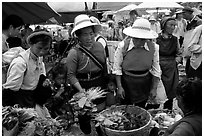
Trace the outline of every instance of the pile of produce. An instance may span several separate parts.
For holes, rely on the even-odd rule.
[[[151,123],[152,127],[157,127],[161,129],[165,129],[169,127],[169,126],[173,124],[182,118],[183,117],[179,114],[176,114],[173,112],[169,110],[149,110],[149,111],[151,114],[153,118],[152,119]]]
[[[106,92],[99,87],[94,87],[87,90],[88,91],[76,93],[73,97],[69,102],[71,104],[75,115],[79,114],[92,113],[97,111],[97,107],[96,104],[93,103],[93,101],[99,98],[105,97],[107,93],[108,92]]]
[[[128,112],[124,109],[125,110],[121,110],[110,112],[111,113],[102,114],[98,114],[96,118],[95,119],[98,123],[97,122],[96,126],[101,125],[108,128],[116,130],[132,130],[140,128],[146,125],[149,120],[147,118],[145,114],[144,116],[145,111],[142,112],[138,114],[136,113],[132,113]]]
[[[16,106],[12,107],[11,106],[7,106],[2,108],[2,125],[4,130],[8,132],[11,131],[13,131],[14,128],[16,131],[15,133],[11,132],[10,134],[12,135],[31,136],[59,136],[64,134],[65,123],[66,123],[66,119],[64,120],[61,118],[56,119],[48,118],[43,119],[39,117],[37,113],[34,108],[21,108]],[[68,123],[66,124],[67,125],[68,125]]]

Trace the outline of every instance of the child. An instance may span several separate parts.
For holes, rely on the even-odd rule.
[[[5,106],[13,105],[18,104],[22,107],[27,107],[31,108],[35,106],[33,97],[33,93],[34,93],[39,81],[40,75],[46,75],[45,66],[43,62],[43,56],[47,55],[51,45],[52,41],[52,35],[48,32],[45,30],[37,30],[39,31],[35,31],[27,37],[27,42],[30,48],[25,51],[21,52],[18,57],[14,58],[10,64],[7,74],[7,79],[5,84],[3,84],[2,99],[2,105]]]
[[[49,109],[51,112],[51,116],[54,118],[58,116],[59,115],[65,114],[67,111],[64,110],[68,110],[70,109],[65,109],[63,105],[70,99],[70,94],[68,93],[69,89],[69,83],[67,86],[66,79],[66,68],[63,63],[57,63],[57,65],[51,69],[50,73],[50,77],[52,81],[52,89],[53,97],[52,97],[47,105]]]

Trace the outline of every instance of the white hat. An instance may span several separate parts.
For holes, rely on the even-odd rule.
[[[75,17],[74,22],[74,27],[71,33],[72,36],[74,32],[83,28],[87,27],[94,26],[94,29],[95,33],[96,33],[101,30],[101,25],[100,25],[96,23],[92,23],[89,17],[87,16],[89,15],[84,14],[80,14],[82,15],[77,15],[79,16]]]
[[[96,17],[92,16],[90,18],[91,22],[96,23],[100,25],[101,23],[100,22]]]
[[[149,19],[149,21],[156,21],[155,17],[153,16],[152,15]]]
[[[123,32],[125,34],[128,36],[134,37],[137,38],[149,39],[153,39],[158,37],[158,34],[154,31],[150,29],[150,23],[147,19],[141,18],[137,19],[136,19],[133,25],[130,27],[124,29]]]

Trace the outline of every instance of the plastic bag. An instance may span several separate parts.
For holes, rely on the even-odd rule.
[[[168,99],[166,93],[162,80],[160,80],[157,87],[157,92],[156,90],[157,94],[155,100],[155,101],[157,104],[161,104],[165,103]]]
[[[156,96],[153,100],[151,97],[151,95],[149,98],[147,104],[163,104],[168,100],[164,86],[162,81],[160,78],[160,82],[159,80],[156,92]]]

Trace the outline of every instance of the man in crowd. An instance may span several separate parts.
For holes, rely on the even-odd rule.
[[[202,34],[200,33],[195,33],[201,29],[196,29],[198,26],[202,24],[202,20],[198,17],[199,16],[193,15],[194,10],[193,9],[189,7],[185,7],[182,11],[183,15],[183,18],[187,20],[187,24],[186,31],[184,35],[183,50],[184,65],[186,66],[186,71],[187,77],[202,77],[200,75],[202,72],[202,64],[198,64],[200,65],[196,68],[193,68],[192,70],[192,63],[191,65],[192,60],[190,60],[192,55],[192,44],[198,43],[199,45],[199,39],[203,37],[194,37],[194,34]],[[198,40],[195,40],[196,39]]]

